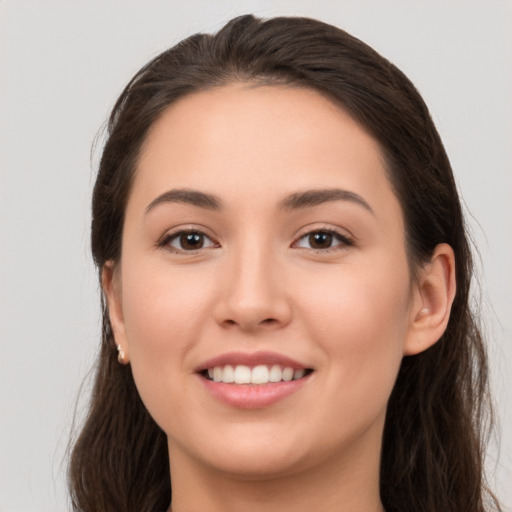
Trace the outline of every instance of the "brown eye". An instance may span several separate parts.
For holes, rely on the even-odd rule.
[[[309,249],[317,251],[323,251],[338,249],[352,245],[352,241],[344,235],[333,231],[323,230],[317,230],[306,234],[295,242],[294,247]]]
[[[203,233],[196,231],[183,231],[176,233],[166,240],[166,245],[178,251],[184,252],[198,250],[205,248],[212,247],[215,245],[211,239]]]
[[[203,247],[204,243],[204,238],[201,234],[197,233],[184,233],[180,235],[179,240],[182,249],[186,250],[190,250],[199,249]]]
[[[311,248],[316,249],[323,249],[328,248],[332,246],[333,236],[330,232],[316,232],[308,235],[308,241]]]

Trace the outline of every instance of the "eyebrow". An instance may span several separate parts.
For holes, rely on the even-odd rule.
[[[146,207],[145,212],[146,214],[158,205],[165,203],[171,203],[175,202],[188,204],[210,210],[215,210],[217,211],[221,209],[221,200],[217,197],[211,194],[189,189],[173,189],[162,194],[155,199]]]
[[[288,211],[312,207],[328,202],[337,201],[348,201],[360,205],[373,214],[374,213],[370,205],[358,194],[354,192],[337,188],[331,188],[327,189],[308,190],[291,194],[279,202],[278,208],[283,211]],[[145,209],[146,214],[158,205],[166,203],[183,203],[209,210],[218,211],[222,209],[222,201],[216,196],[211,194],[190,189],[172,189],[162,194],[153,200]]]
[[[327,202],[336,201],[348,201],[360,205],[374,215],[373,209],[360,195],[354,192],[337,188],[328,188],[330,189],[309,190],[292,194],[284,199],[279,204],[279,208],[284,211],[306,208],[316,206]]]

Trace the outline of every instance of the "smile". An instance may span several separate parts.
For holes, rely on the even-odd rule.
[[[246,409],[256,409],[266,407],[283,400],[299,391],[309,382],[314,370],[282,354],[260,351],[253,353],[231,352],[220,355],[205,362],[196,369],[196,373],[208,394],[218,401],[231,407]]]
[[[303,378],[306,374],[312,371],[304,368],[296,369],[291,367],[275,364],[270,366],[266,365],[259,365],[252,367],[244,365],[234,365],[216,366],[204,371],[204,376],[210,380],[217,383],[236,384],[242,384],[263,385],[271,383],[287,382]]]

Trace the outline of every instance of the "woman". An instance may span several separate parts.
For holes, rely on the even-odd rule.
[[[383,511],[482,511],[498,505],[485,488],[482,464],[487,385],[486,357],[476,319],[467,306],[472,268],[460,205],[448,159],[422,98],[403,74],[366,45],[335,27],[304,18],[278,18],[265,21],[246,16],[231,21],[217,35],[194,35],[151,61],[131,80],[114,107],[93,197],[92,247],[104,294],[103,338],[90,412],[70,458],[70,485],[74,509],[86,511],[306,510]]]

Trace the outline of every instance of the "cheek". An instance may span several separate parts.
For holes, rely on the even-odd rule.
[[[312,334],[316,332],[323,337],[330,338],[335,331],[340,335],[340,348],[346,344],[342,340],[359,340],[358,347],[368,344],[377,350],[379,339],[384,343],[387,336],[393,333],[404,333],[408,320],[409,306],[411,298],[408,272],[400,264],[397,270],[387,272],[384,266],[376,264],[372,267],[367,265],[353,265],[341,266],[312,274],[305,280],[301,280],[295,292],[297,296],[302,296],[302,313],[314,327]]]
[[[152,264],[143,264],[126,265],[123,277],[123,309],[130,345],[130,351],[150,345],[152,349],[162,350],[171,346],[178,348],[182,342],[187,340],[201,324],[211,294],[208,285],[208,280],[203,278],[201,271],[181,268],[176,271],[170,271],[169,265],[153,261]]]
[[[200,274],[182,271],[170,273],[168,265],[131,265],[127,263],[123,269],[123,309],[130,360],[136,384],[147,407],[151,410],[153,402],[158,407],[159,400],[167,401],[170,397],[159,397],[159,390],[176,389],[177,378],[185,371],[191,372],[190,368],[184,368],[187,360],[187,354],[199,339],[201,326],[205,324],[211,298],[211,294]]]
[[[345,397],[352,402],[346,405],[351,409],[357,409],[358,404],[369,405],[373,401],[375,409],[385,407],[395,381],[402,358],[408,327],[410,297],[409,276],[407,271],[386,272],[382,266],[376,265],[372,268],[368,266],[355,266],[340,268],[322,277],[317,274],[310,284],[310,291],[315,290],[304,299],[303,317],[311,339],[315,339],[328,358],[329,369],[327,373],[332,389],[351,390]]]

